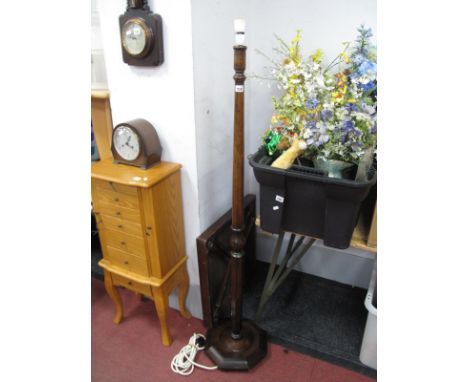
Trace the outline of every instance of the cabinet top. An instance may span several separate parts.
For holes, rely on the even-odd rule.
[[[109,181],[121,184],[146,188],[150,187],[172,174],[178,171],[182,166],[181,164],[169,162],[161,162],[146,170],[141,169],[137,167],[113,163],[113,158],[108,158],[91,163],[91,174],[92,178]]]

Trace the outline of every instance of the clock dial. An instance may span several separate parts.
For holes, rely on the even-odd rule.
[[[130,55],[136,56],[140,55],[144,52],[147,47],[149,38],[149,33],[144,24],[140,20],[134,19],[128,21],[124,26],[122,34],[122,42],[125,49]]]
[[[126,126],[120,126],[114,130],[113,138],[114,142],[114,146],[118,154],[125,160],[131,161],[136,159],[140,153],[140,146],[139,139],[137,135],[133,130]]]

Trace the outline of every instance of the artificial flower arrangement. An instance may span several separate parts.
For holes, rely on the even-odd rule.
[[[340,161],[352,165],[357,165],[365,158],[373,157],[373,152],[376,146],[377,114],[376,100],[377,74],[376,56],[375,47],[370,44],[371,30],[361,26],[358,30],[359,34],[354,43],[345,42],[342,52],[325,67],[323,61],[323,53],[320,49],[306,58],[301,57],[300,44],[301,35],[299,30],[289,45],[279,38],[280,46],[277,50],[282,56],[279,61],[272,60],[274,66],[271,70],[272,77],[278,82],[278,87],[284,92],[280,98],[273,97],[274,114],[271,119],[271,124],[263,136],[263,144],[269,155],[277,157],[271,165],[278,168],[287,169],[299,158],[311,160],[317,168],[328,161]]]

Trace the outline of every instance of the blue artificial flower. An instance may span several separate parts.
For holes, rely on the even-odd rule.
[[[371,48],[370,41],[369,41],[373,34],[371,28],[366,29],[364,25],[361,25],[358,29],[359,34],[356,39],[355,50],[353,54],[355,56],[359,54],[365,58],[369,56],[369,48]],[[353,61],[358,66],[361,62],[361,58],[357,58],[357,62]]]
[[[348,103],[345,105],[345,109],[350,113],[354,111],[358,111],[359,110],[358,106],[352,103]]]
[[[361,83],[358,85],[360,89],[361,89],[366,92],[374,89],[376,85],[374,81],[369,81],[368,83],[364,84]]]
[[[309,109],[314,109],[319,105],[319,101],[316,99],[308,99],[310,100],[306,101],[305,106]]]
[[[357,30],[361,33],[360,34],[359,38],[366,39],[368,39],[373,36],[371,28],[366,29],[364,25],[361,25],[359,29]]]
[[[317,143],[317,147],[327,142],[328,142],[329,138],[329,136],[325,134],[321,135],[320,135]]]
[[[358,69],[358,73],[362,76],[367,74],[376,75],[377,71],[377,64],[369,60],[365,60],[359,65]]]
[[[365,59],[364,55],[357,53],[359,54],[355,54],[352,58],[353,63],[357,66],[359,66]]]
[[[313,131],[317,129],[316,124],[316,122],[314,121],[311,121],[307,122],[305,126],[306,128],[311,130]]]
[[[347,134],[345,131],[340,137],[339,142],[340,140],[340,143],[344,144],[346,140],[347,136]]]
[[[374,123],[371,129],[370,128],[370,133],[373,134],[375,134],[377,130],[377,124],[375,121]]]
[[[354,130],[355,126],[353,121],[351,120],[345,120],[343,123],[343,130],[346,132],[350,132]]]
[[[323,121],[325,121],[329,119],[333,116],[333,112],[331,110],[325,109],[321,111],[321,117]]]

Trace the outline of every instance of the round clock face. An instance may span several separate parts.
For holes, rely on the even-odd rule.
[[[114,146],[118,154],[125,160],[130,161],[134,160],[139,157],[140,151],[140,144],[138,136],[133,130],[126,126],[118,126],[114,131],[113,136]]]
[[[122,35],[122,43],[124,48],[130,55],[137,56],[142,55],[148,47],[150,38],[150,31],[142,21],[138,19],[131,19],[126,22],[123,28]]]

